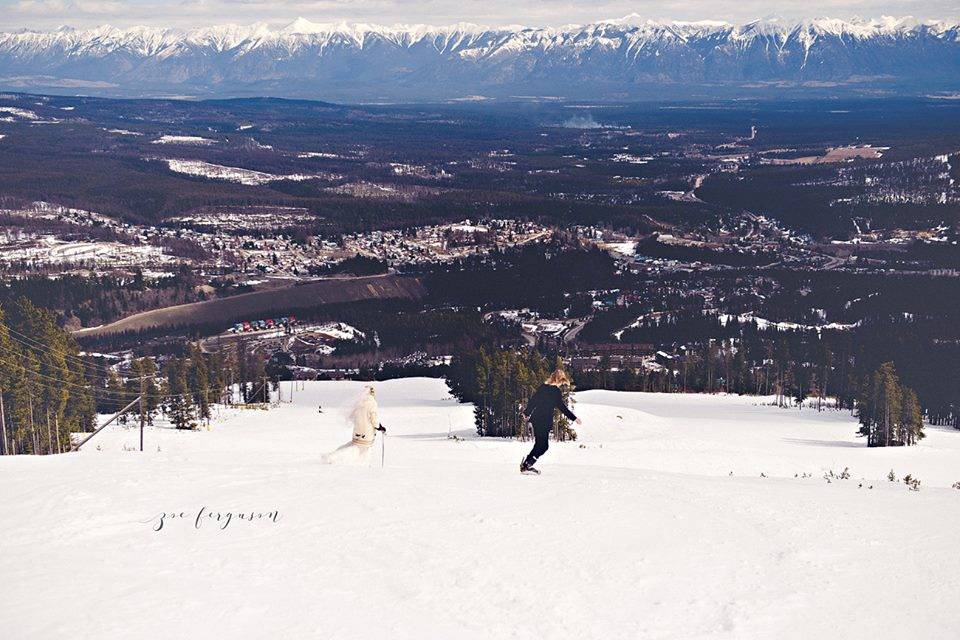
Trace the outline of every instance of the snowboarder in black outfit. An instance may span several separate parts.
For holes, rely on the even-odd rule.
[[[535,443],[531,451],[521,463],[521,472],[525,474],[532,474],[539,475],[539,471],[533,467],[537,460],[547,451],[549,435],[553,425],[554,411],[559,410],[569,419],[579,425],[582,421],[564,404],[561,387],[570,383],[569,378],[565,372],[559,369],[552,373],[545,383],[540,386],[530,399],[523,412],[526,419],[532,423],[535,439]]]

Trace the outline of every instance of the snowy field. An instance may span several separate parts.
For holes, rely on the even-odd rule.
[[[343,415],[362,385],[350,382],[309,383],[278,409],[222,411],[209,431],[146,430],[146,452],[127,451],[137,444],[137,430],[111,427],[75,455],[0,458],[0,574],[3,638],[332,638],[344,639],[521,638],[947,638],[960,636],[960,554],[957,550],[960,509],[960,431],[932,427],[919,447],[868,451],[850,414],[764,407],[755,398],[581,392],[574,410],[584,419],[580,441],[552,446],[541,462],[542,477],[521,476],[517,466],[530,443],[473,438],[471,407],[456,405],[440,381],[417,379],[376,383],[386,438],[386,467],[380,468],[380,444],[372,468],[321,466],[319,456],[349,439]],[[909,472],[922,481],[919,492],[885,479],[891,468],[900,479]],[[850,479],[823,479],[847,467]]]

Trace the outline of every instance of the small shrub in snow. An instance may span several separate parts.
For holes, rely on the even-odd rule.
[[[909,474],[904,477],[904,483],[908,486],[910,490],[915,491],[919,491],[921,481],[917,478],[911,477],[913,476]]]
[[[960,482],[955,482],[952,486],[952,488],[959,490],[960,490]]]
[[[891,470],[887,476],[888,481],[892,482],[896,482],[897,478],[892,469]]]
[[[850,478],[849,467],[845,467],[843,471],[839,476],[839,478],[845,480]]]

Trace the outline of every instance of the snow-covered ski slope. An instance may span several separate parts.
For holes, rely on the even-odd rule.
[[[579,442],[553,445],[540,464],[542,477],[522,476],[517,465],[530,444],[472,437],[472,410],[451,400],[441,380],[409,379],[376,384],[383,422],[389,429],[383,470],[378,441],[372,468],[322,466],[319,457],[350,437],[343,417],[361,385],[350,382],[310,383],[279,409],[223,412],[210,431],[185,433],[149,428],[145,453],[123,450],[137,443],[136,429],[110,428],[78,455],[0,458],[0,625],[4,639],[83,638],[336,638],[340,639],[561,638],[947,638],[960,636],[960,552],[960,491],[949,486],[960,479],[960,432],[933,427],[919,447],[868,451],[848,414],[776,409],[754,398],[579,392],[575,411],[584,419]],[[900,479],[909,472],[923,481],[918,493],[885,478],[891,467]],[[277,510],[279,519],[240,520],[236,514]],[[822,475],[849,467],[851,479],[826,481]],[[155,531],[161,512],[185,514]],[[235,514],[226,528],[206,514]]]

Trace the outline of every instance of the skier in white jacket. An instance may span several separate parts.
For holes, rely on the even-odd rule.
[[[357,399],[348,417],[348,421],[352,428],[352,436],[351,441],[332,452],[324,456],[324,462],[331,464],[358,465],[370,465],[370,451],[373,446],[377,431],[386,432],[385,428],[379,423],[378,407],[374,389],[366,385]]]

